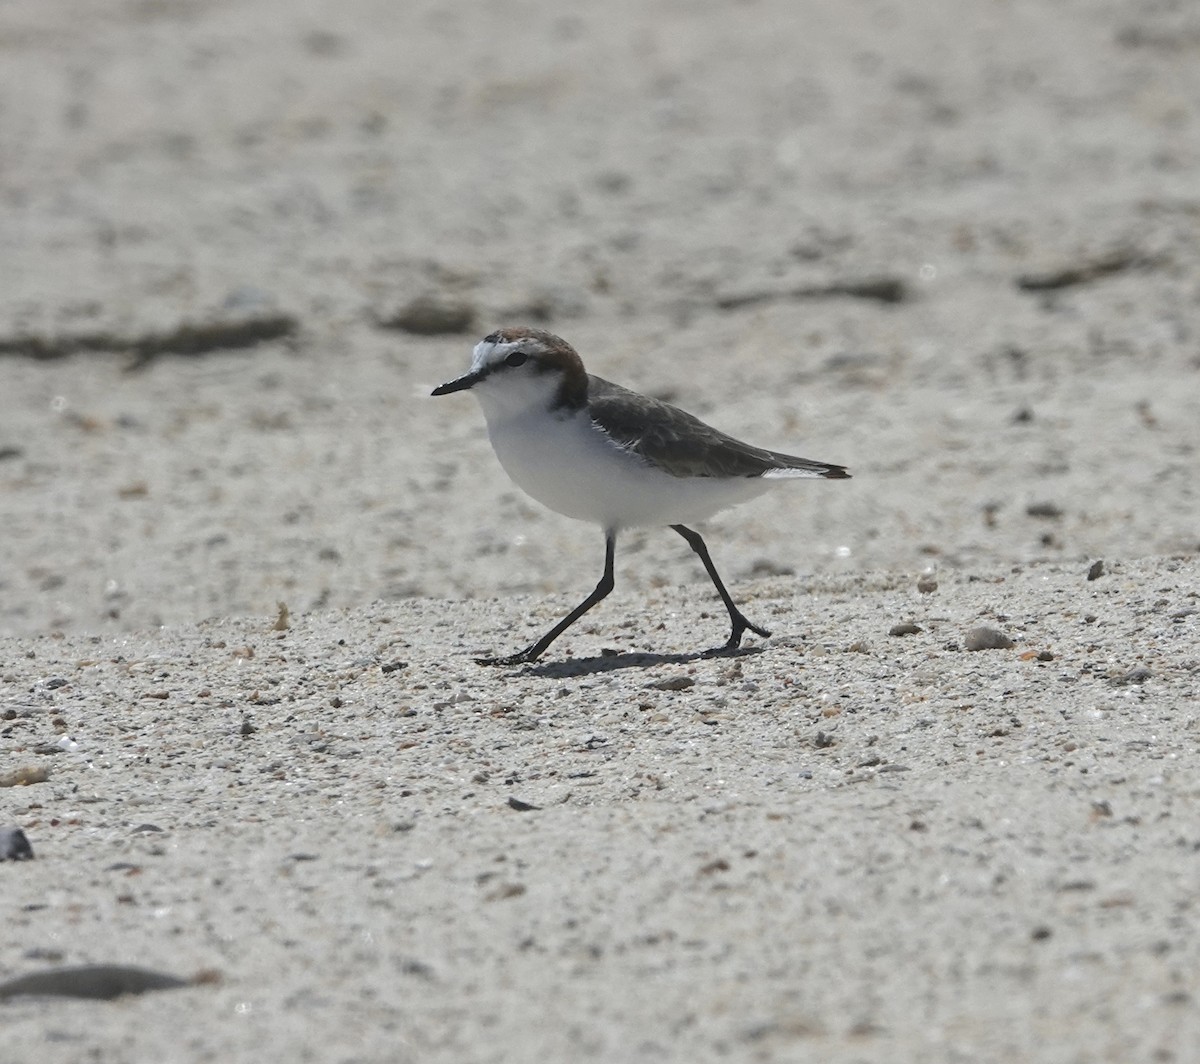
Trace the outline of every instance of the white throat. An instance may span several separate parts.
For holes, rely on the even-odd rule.
[[[549,417],[562,382],[561,373],[548,372],[534,375],[527,373],[497,373],[483,380],[472,389],[480,404],[489,428],[526,415]]]

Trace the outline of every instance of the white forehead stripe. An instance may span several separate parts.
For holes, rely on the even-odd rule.
[[[471,372],[477,372],[485,366],[495,345],[485,340],[484,340],[476,344],[473,350],[473,358],[471,366]]]
[[[503,360],[509,352],[520,346],[522,340],[512,341],[491,342],[482,339],[473,349],[473,358],[470,372],[478,372]]]

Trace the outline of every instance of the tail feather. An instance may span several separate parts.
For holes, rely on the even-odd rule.
[[[794,464],[770,469],[763,474],[764,478],[781,478],[786,479],[809,478],[836,479],[849,479],[851,476],[846,467],[840,465],[797,459]]]

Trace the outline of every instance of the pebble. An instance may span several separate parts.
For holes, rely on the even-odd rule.
[[[696,683],[694,677],[688,676],[675,676],[656,681],[648,685],[649,687],[666,691],[678,691],[688,689]]]
[[[914,635],[919,633],[923,630],[917,625],[909,622],[893,625],[887,633],[891,636],[901,636]]]
[[[476,316],[475,307],[459,299],[436,296],[419,296],[394,313],[383,317],[379,321],[380,326],[401,330],[419,335],[433,335],[460,334],[470,332],[474,327]]]
[[[40,971],[0,983],[0,1000],[23,995],[46,996],[50,995],[102,1000],[111,1000],[127,994],[141,994],[149,991],[180,988],[192,985],[194,981],[184,979],[168,974],[135,967],[102,964]]]
[[[49,779],[49,770],[43,767],[25,766],[0,775],[0,787],[24,786],[44,782]]]
[[[966,633],[963,643],[965,649],[969,651],[977,651],[991,649],[1011,649],[1015,644],[1011,639],[999,630],[984,626],[971,629]]]
[[[7,860],[31,860],[34,856],[31,845],[22,829],[18,827],[2,827],[0,831],[0,861]]]
[[[1088,581],[1093,581],[1104,575],[1105,569],[1103,560],[1096,560],[1088,569],[1086,577]]]
[[[1049,501],[1030,503],[1026,508],[1026,515],[1039,518],[1052,519],[1062,518],[1063,514],[1063,510],[1056,504]]]

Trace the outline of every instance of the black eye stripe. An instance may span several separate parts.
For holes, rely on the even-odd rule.
[[[517,367],[522,365],[527,361],[528,356],[525,352],[515,351],[506,356],[505,360],[505,364],[510,367]]]

